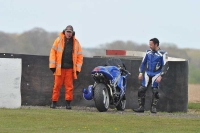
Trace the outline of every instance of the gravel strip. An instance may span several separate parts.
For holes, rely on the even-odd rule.
[[[117,114],[123,115],[127,114],[131,114],[139,116],[144,116],[161,117],[166,117],[183,118],[195,118],[200,119],[200,109],[188,109],[188,112],[187,113],[179,112],[170,113],[164,112],[158,112],[155,114],[150,113],[150,111],[146,111],[143,113],[136,113],[131,110],[132,109],[127,109],[124,111],[118,111],[115,109],[110,109],[106,112],[100,112],[100,113]],[[73,106],[72,108],[72,112],[74,109],[74,111],[89,112],[98,112],[98,110],[94,107],[87,107]],[[38,109],[50,109],[49,106],[22,106],[21,108]],[[57,107],[57,109],[65,110],[65,107]]]

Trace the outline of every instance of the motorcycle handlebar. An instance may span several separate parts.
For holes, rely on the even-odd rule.
[[[126,70],[122,70],[125,72],[130,75],[132,74],[128,71]]]
[[[131,73],[123,68],[121,67],[120,66],[120,70],[126,73],[127,74],[131,75]]]

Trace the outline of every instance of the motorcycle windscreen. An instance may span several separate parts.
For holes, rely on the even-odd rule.
[[[121,60],[117,58],[110,58],[106,60],[106,65],[109,66],[115,66],[119,67],[119,66],[123,67],[124,66]]]

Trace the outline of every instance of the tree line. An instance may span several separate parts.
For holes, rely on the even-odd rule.
[[[5,33],[0,31],[0,53],[9,53],[20,54],[39,55],[44,55],[48,56],[53,43],[56,37],[58,37],[59,32],[48,32],[41,28],[35,28],[28,31],[18,34]],[[187,59],[189,62],[189,83],[198,84],[200,84],[200,50],[192,49],[186,48],[188,49],[182,49],[178,48],[175,44],[167,43],[161,43],[160,45],[162,50],[163,49],[167,51],[169,56],[171,57],[182,58]],[[105,54],[105,50],[108,49],[119,49],[123,50],[144,51],[149,48],[148,44],[139,44],[132,41],[123,41],[117,40],[110,43],[102,44],[101,44],[96,48],[84,48],[83,46],[83,55],[86,57],[100,56],[104,56]]]

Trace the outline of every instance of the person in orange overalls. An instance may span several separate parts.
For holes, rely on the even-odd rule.
[[[81,69],[83,62],[83,58],[81,45],[75,37],[75,32],[72,26],[68,25],[59,35],[60,36],[56,38],[50,51],[49,62],[49,67],[52,72],[53,72],[54,76],[54,85],[52,95],[52,103],[49,108],[56,108],[56,105],[60,95],[60,89],[64,83],[65,89],[66,110],[67,109],[71,109],[71,108],[70,104],[73,99],[73,80],[76,79]]]

